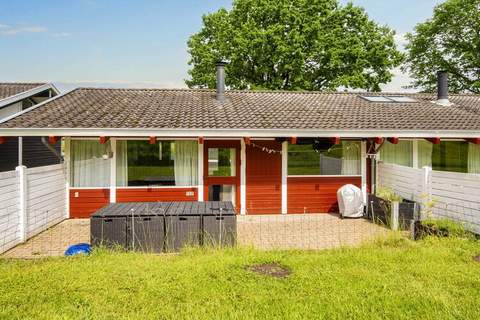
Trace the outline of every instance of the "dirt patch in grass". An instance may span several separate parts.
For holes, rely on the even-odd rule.
[[[480,264],[480,255],[477,255],[473,257],[474,261],[479,262]]]
[[[247,270],[261,275],[268,276],[276,278],[286,278],[292,273],[290,269],[277,263],[263,263],[265,264],[260,264],[252,265],[247,267]]]

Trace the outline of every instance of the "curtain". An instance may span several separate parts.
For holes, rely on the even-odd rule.
[[[234,148],[230,148],[230,166],[231,170],[230,174],[231,176],[235,176],[236,174],[236,149]]]
[[[128,186],[128,172],[127,141],[118,141],[117,139],[116,146],[116,174],[117,186],[124,187]]]
[[[418,140],[418,164],[419,168],[421,168],[425,166],[432,167],[432,162],[433,144],[427,141],[422,140]]]
[[[174,165],[175,181],[175,186],[192,186],[197,185],[198,177],[198,145],[196,141],[179,140],[175,142],[174,153],[175,157]]]
[[[341,175],[361,175],[360,164],[361,166],[360,159],[360,152],[361,154],[360,145],[358,142],[346,141],[342,141],[342,154],[343,152],[342,160],[342,164]]]
[[[89,140],[73,140],[71,143],[71,159],[72,181],[73,187],[108,187],[110,184],[110,163],[111,163],[109,155],[110,151],[110,143],[101,144],[97,141]]]
[[[479,174],[480,174],[480,145],[469,143],[468,148],[468,173]]]
[[[412,167],[413,163],[412,162],[412,142],[403,140],[404,141],[399,141],[397,145],[385,142],[381,150],[381,159],[383,162],[396,164],[399,165]]]

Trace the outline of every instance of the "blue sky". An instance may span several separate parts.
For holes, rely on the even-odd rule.
[[[231,5],[231,0],[140,0],[136,1],[118,0],[24,0],[20,1],[0,0],[0,81],[53,81],[63,88],[78,86],[183,87],[188,68],[188,56],[186,42],[189,36],[200,29],[202,15]],[[441,0],[353,0],[354,4],[364,7],[373,20],[388,25],[397,31],[400,44],[404,33],[412,30],[416,23],[423,21],[431,16],[433,8]],[[389,91],[399,91],[408,81],[407,75],[398,75],[393,82],[384,88]]]

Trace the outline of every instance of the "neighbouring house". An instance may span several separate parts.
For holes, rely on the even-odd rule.
[[[378,161],[414,168],[429,166],[435,170],[460,172],[477,178],[480,173],[480,96],[467,94],[448,96],[447,86],[440,86],[438,94],[343,93],[260,91],[226,91],[222,76],[222,66],[218,66],[219,78],[216,90],[112,89],[80,88],[23,111],[0,124],[0,136],[4,141],[11,137],[47,137],[52,144],[62,140],[68,192],[68,215],[72,218],[87,217],[106,204],[116,202],[231,200],[242,214],[286,214],[334,212],[338,210],[336,192],[344,184],[355,184],[366,193],[374,188]]]
[[[52,148],[60,155],[60,143],[52,147],[44,143],[40,137],[19,137],[14,139],[9,139],[0,145],[0,172],[10,170],[14,170],[16,166],[24,164],[29,167],[35,167],[59,163],[59,158],[52,152]],[[48,100],[58,95],[59,91],[53,84],[45,83],[0,83],[0,121],[10,118],[16,114]]]

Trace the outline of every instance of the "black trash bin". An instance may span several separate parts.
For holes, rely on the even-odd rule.
[[[236,242],[236,213],[233,204],[230,202],[206,202],[205,211],[201,213],[203,218],[202,241],[203,245],[224,246],[233,246]]]
[[[126,249],[132,249],[150,252],[161,252],[164,248],[164,216],[170,204],[169,202],[159,202],[155,203],[117,203],[108,205],[95,213],[91,218],[91,242],[93,246],[103,245],[109,247],[121,246]]]
[[[201,244],[201,217],[194,202],[174,202],[169,208],[165,217],[165,233],[166,251],[178,251],[187,245],[196,246]]]

